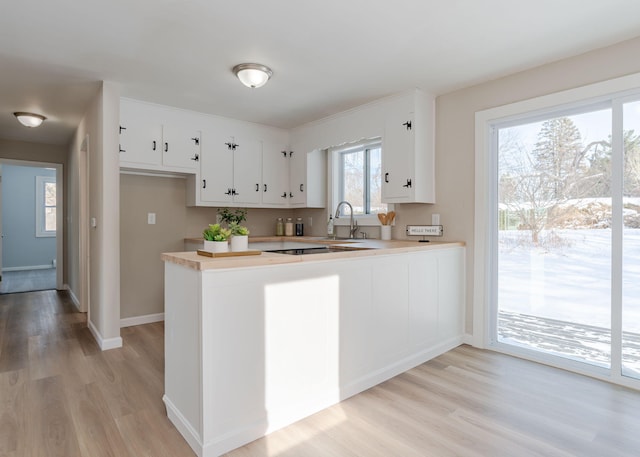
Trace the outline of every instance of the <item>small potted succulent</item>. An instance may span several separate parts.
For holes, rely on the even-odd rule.
[[[234,209],[224,208],[217,211],[220,217],[221,223],[226,223],[231,234],[231,252],[245,251],[248,250],[248,239],[249,231],[246,226],[240,224],[246,220],[247,209]]]
[[[217,224],[211,224],[203,230],[204,246],[204,250],[212,252],[229,252],[229,247],[228,241],[232,230],[221,227],[221,225],[216,223]]]

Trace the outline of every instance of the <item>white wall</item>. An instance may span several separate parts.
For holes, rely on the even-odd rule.
[[[69,236],[69,244],[76,262],[70,274],[70,288],[77,298],[83,297],[81,280],[82,275],[79,269],[81,262],[80,234],[83,224],[88,224],[88,218],[95,218],[97,225],[89,230],[89,282],[90,286],[88,295],[89,327],[103,349],[107,349],[121,346],[120,329],[120,305],[119,210],[119,168],[118,145],[119,103],[119,91],[117,86],[111,83],[104,82],[89,107],[75,134],[69,150],[70,177],[69,188],[76,193],[71,199],[70,219],[72,226]],[[81,148],[87,139],[89,170],[88,176],[89,194],[89,214],[82,218],[81,203],[82,182],[85,171]]]

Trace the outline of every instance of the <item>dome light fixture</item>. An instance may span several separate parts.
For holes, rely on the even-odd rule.
[[[265,65],[253,63],[243,63],[235,66],[232,70],[233,72],[244,85],[250,88],[258,88],[263,86],[269,80],[273,73],[271,69]]]
[[[46,118],[45,116],[33,113],[25,112],[14,112],[13,114],[21,124],[27,127],[31,128],[40,126]]]

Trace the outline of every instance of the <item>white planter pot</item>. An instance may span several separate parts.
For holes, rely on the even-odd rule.
[[[204,240],[204,250],[207,251],[216,253],[223,252],[229,252],[229,246],[228,241],[210,241]]]
[[[246,251],[248,250],[248,235],[242,235],[238,236],[232,236],[231,239],[231,251],[233,252]]]

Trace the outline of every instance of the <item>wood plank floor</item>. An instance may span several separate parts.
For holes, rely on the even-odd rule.
[[[498,354],[463,346],[346,401],[227,454],[227,457],[288,457],[537,456],[640,456],[640,393],[575,374]],[[163,457],[192,457],[193,452],[167,419],[161,398],[163,393],[163,324],[157,323],[122,329],[124,348],[100,352],[87,329],[84,314],[75,313],[66,293],[50,291],[0,296],[0,457],[65,456]]]

